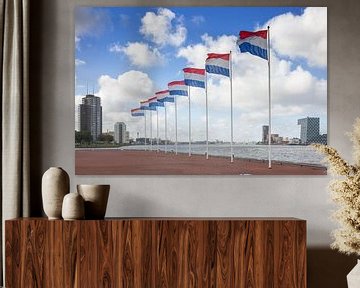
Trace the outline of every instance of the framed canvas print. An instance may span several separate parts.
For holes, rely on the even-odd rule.
[[[314,143],[327,143],[327,7],[93,7],[77,6],[75,14],[75,170],[77,175],[309,175],[325,175],[326,170],[321,161],[322,157],[310,145]]]

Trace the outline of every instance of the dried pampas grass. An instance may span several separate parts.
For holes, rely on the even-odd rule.
[[[318,151],[325,154],[330,171],[336,178],[329,185],[332,200],[338,205],[338,208],[333,215],[333,219],[342,225],[342,226],[331,233],[334,239],[331,247],[347,254],[356,254],[360,256],[360,118],[357,118],[354,124],[352,133],[348,133],[353,144],[353,156],[355,161],[353,165],[350,164],[341,157],[337,150],[329,146],[320,144],[313,144],[313,147]]]

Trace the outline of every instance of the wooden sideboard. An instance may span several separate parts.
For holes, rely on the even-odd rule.
[[[80,287],[90,288],[109,287],[130,287],[134,288],[153,287],[227,287],[255,288],[268,287],[301,288],[306,287],[306,221],[292,218],[145,218],[121,218],[101,220],[87,220],[75,221],[49,220],[41,218],[23,218],[5,221],[6,253],[6,287],[43,287],[47,288]]]

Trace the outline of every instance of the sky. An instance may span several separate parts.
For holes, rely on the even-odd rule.
[[[257,31],[270,26],[271,58],[272,133],[291,138],[300,136],[300,128],[297,124],[298,119],[306,117],[320,117],[320,132],[327,134],[327,7],[77,7],[75,14],[75,129],[78,129],[77,106],[86,93],[94,94],[101,97],[103,113],[103,132],[113,131],[115,122],[125,122],[131,138],[136,138],[137,134],[144,136],[144,117],[131,117],[130,109],[138,107],[140,101],[151,97],[158,91],[167,89],[167,83],[176,80],[183,80],[183,67],[204,68],[207,53],[232,53],[233,83],[234,141],[239,142],[261,141],[262,126],[268,124],[268,65],[266,60],[247,53],[240,53],[236,43],[240,30]],[[230,141],[230,82],[228,77],[208,73],[209,140]],[[205,89],[190,87],[192,141],[204,141],[206,136],[205,97]],[[188,97],[178,97],[178,141],[188,141]],[[175,117],[174,104],[167,103],[168,138],[175,140]],[[164,108],[158,110],[159,124],[159,136],[164,139]],[[156,112],[152,112],[153,136],[156,136]],[[150,136],[150,125],[147,126],[147,136]],[[148,124],[151,113],[147,112]]]

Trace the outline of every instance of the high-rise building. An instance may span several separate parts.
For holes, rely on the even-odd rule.
[[[101,98],[91,94],[87,94],[86,96],[82,98],[82,104],[79,105],[79,128],[80,132],[90,132],[92,138],[95,142],[102,133],[102,113]]]
[[[125,144],[127,139],[126,138],[126,124],[123,122],[116,122],[114,126],[114,141],[119,144]]]
[[[320,137],[320,118],[316,117],[308,117],[306,118],[298,119],[298,125],[301,125],[300,135],[301,143],[307,145],[312,143],[317,142]]]
[[[268,125],[263,125],[262,128],[262,143],[264,144],[268,143],[269,127]]]

